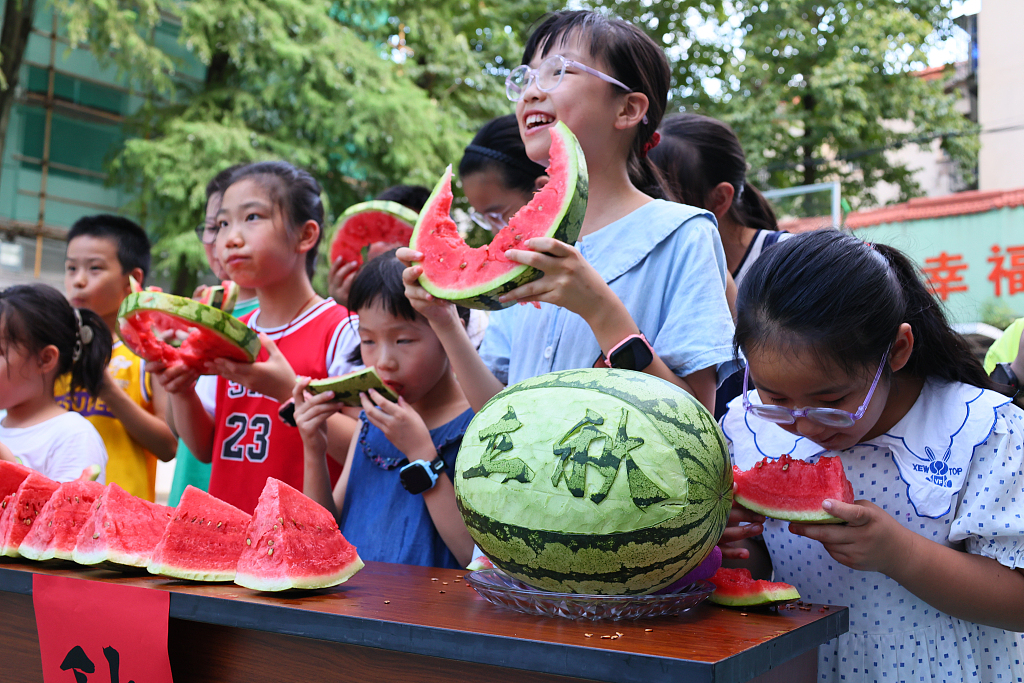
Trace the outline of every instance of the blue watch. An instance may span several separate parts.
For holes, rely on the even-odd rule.
[[[440,473],[446,469],[446,465],[440,455],[432,461],[416,460],[402,467],[399,471],[399,476],[402,486],[412,494],[422,494],[435,486]]]

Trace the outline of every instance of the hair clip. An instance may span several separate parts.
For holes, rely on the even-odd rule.
[[[73,308],[76,320],[78,330],[78,336],[82,344],[88,345],[93,341],[93,329],[83,324],[83,322],[79,309]]]
[[[659,133],[656,130],[652,135],[649,141],[644,144],[641,154],[642,157],[646,157],[651,149],[655,147],[660,143],[661,137]]]

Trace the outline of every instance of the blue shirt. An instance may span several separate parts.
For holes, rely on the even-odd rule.
[[[434,525],[421,495],[410,494],[402,486],[399,479],[399,469],[407,459],[386,437],[361,414],[361,426],[353,459],[339,526],[346,539],[355,546],[362,560],[451,568],[461,567],[440,536]],[[473,416],[473,410],[468,410],[453,420],[430,431],[432,442],[447,466],[448,475],[451,479],[462,438]]]
[[[725,295],[726,269],[725,255],[713,216],[701,209],[657,199],[576,242],[576,246],[624,304],[660,359],[681,378],[705,368],[732,363],[733,324]],[[554,305],[542,302],[540,310],[531,305],[518,305],[493,313],[479,354],[497,378],[508,386],[551,371],[592,367],[602,351],[591,329],[579,315]]]

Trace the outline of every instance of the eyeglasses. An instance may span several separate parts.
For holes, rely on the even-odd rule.
[[[559,87],[568,68],[575,68],[601,79],[624,90],[628,93],[634,92],[623,83],[597,70],[577,62],[565,59],[562,55],[554,55],[544,60],[537,69],[533,69],[526,65],[521,65],[513,69],[506,78],[506,94],[509,100],[517,102],[528,88],[531,82],[535,81],[539,90],[543,92],[551,92]]]
[[[200,241],[204,244],[208,245],[213,244],[216,240],[218,229],[217,225],[211,226],[207,226],[205,223],[197,225],[194,229],[194,231]]]
[[[858,420],[862,418],[870,402],[885,366],[889,349],[887,347],[866,398],[855,414],[839,409],[817,407],[803,408],[791,410],[779,405],[750,404],[748,398],[749,364],[745,371],[742,396],[745,411],[761,419],[778,424],[794,424],[797,418],[804,417],[823,426],[843,428],[850,427]]]
[[[496,233],[507,226],[508,222],[500,212],[493,212],[481,213],[471,209],[468,213],[471,220],[480,227],[491,232]]]

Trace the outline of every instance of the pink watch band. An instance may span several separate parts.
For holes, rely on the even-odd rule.
[[[648,348],[653,352],[653,348],[642,332],[637,334],[633,334],[626,337],[609,350],[608,354],[604,357],[604,363],[608,368],[612,368],[611,361],[610,359],[617,350],[632,339],[637,338],[641,339]]]

